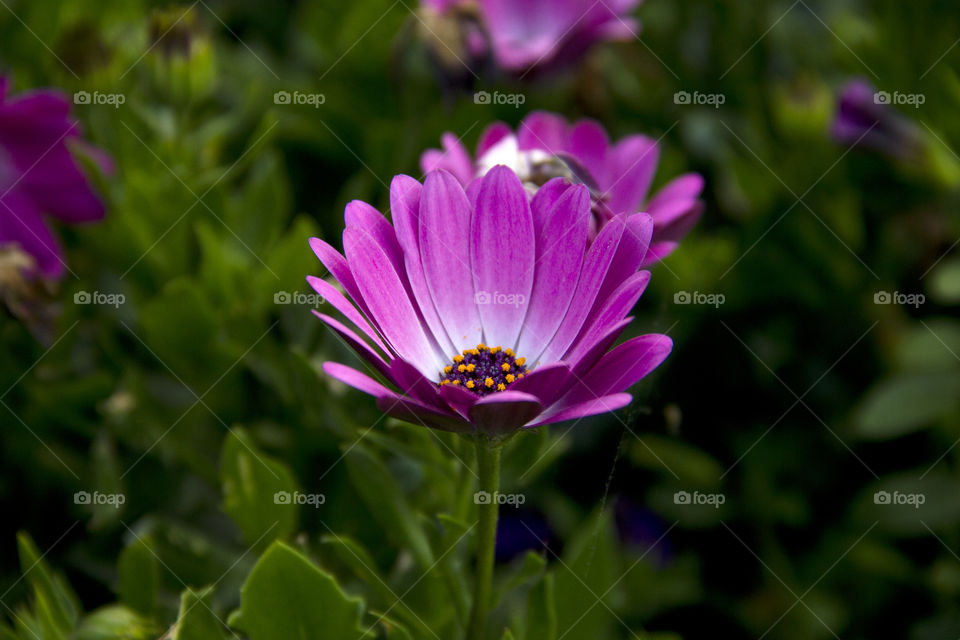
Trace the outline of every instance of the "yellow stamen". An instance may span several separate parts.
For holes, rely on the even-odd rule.
[[[442,386],[446,385],[450,383],[450,380],[446,379],[442,380],[441,379],[440,385]]]
[[[499,346],[495,347],[492,347],[490,350],[491,354],[495,354],[501,351],[501,347]]]
[[[524,373],[523,375],[522,373],[517,376],[517,379],[520,379],[524,377]]]
[[[515,355],[512,349],[506,348],[508,349],[504,349],[504,354],[508,356],[512,357]]]
[[[497,390],[500,391],[504,391],[506,387],[505,388],[505,384],[501,383],[500,382],[497,386]]]
[[[515,363],[518,366],[523,366],[527,360],[523,357],[519,358],[516,358]]]
[[[506,374],[505,379],[508,383],[512,383],[515,381],[516,377],[512,374]]]
[[[452,372],[453,367],[448,365],[449,366],[444,367],[444,371],[443,369],[444,374],[448,374]]]
[[[484,379],[484,385],[489,388],[493,386],[494,382],[492,378],[488,377]]]
[[[458,372],[463,373],[467,370],[467,365],[461,364],[458,367]]]
[[[474,381],[470,380],[469,379],[466,383],[466,387],[470,389],[472,389],[476,386],[475,385]]]
[[[509,364],[507,363],[503,363],[501,366],[502,371],[507,372],[511,369]]]
[[[486,345],[482,344],[484,343],[479,343],[476,348],[479,351],[483,351],[487,349]]]
[[[451,383],[456,386],[461,384],[460,380],[455,380]]]
[[[474,372],[476,367],[475,364],[469,364],[467,365],[466,366],[466,370],[471,373]]]
[[[458,355],[453,356],[453,360],[455,363],[459,363],[463,361],[463,356],[462,356],[458,354]]]

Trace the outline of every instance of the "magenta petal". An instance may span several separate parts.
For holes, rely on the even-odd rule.
[[[681,241],[697,223],[703,212],[704,202],[695,200],[676,200],[659,206],[651,214],[655,222],[654,239],[658,241]]]
[[[626,227],[625,216],[617,216],[604,226],[588,250],[577,286],[569,308],[557,332],[540,357],[539,362],[546,363],[558,361],[571,345],[583,326],[589,310],[593,307],[598,292],[616,253],[621,238]]]
[[[473,178],[474,172],[473,162],[468,152],[456,136],[451,133],[445,133],[442,137],[443,151],[432,149],[427,151],[421,155],[421,169],[425,174],[435,170],[441,169],[449,172],[459,180],[462,185],[466,185]]]
[[[531,208],[534,224],[534,230],[539,242],[539,237],[544,231],[549,221],[549,217],[553,215],[556,203],[565,192],[573,186],[569,181],[561,177],[551,179],[538,189],[531,200]]]
[[[397,396],[396,398],[377,398],[377,407],[386,414],[394,418],[419,426],[424,426],[444,431],[467,434],[474,432],[474,427],[468,422],[452,414],[438,412],[411,399]]]
[[[307,281],[314,290],[322,297],[325,302],[329,303],[349,320],[365,335],[385,353],[389,354],[390,352],[377,333],[347,299],[334,287],[330,283],[314,276],[307,276]]]
[[[650,271],[639,271],[629,278],[601,304],[597,305],[571,349],[574,353],[580,343],[593,344],[598,340],[611,328],[624,319],[638,301],[650,280]]]
[[[654,177],[659,159],[659,147],[655,140],[643,135],[636,135],[625,138],[616,144],[610,157],[610,182],[604,185],[610,209],[615,213],[630,213],[647,209],[642,206]]]
[[[422,188],[419,182],[405,175],[398,175],[392,180],[390,188],[390,200],[396,236],[404,255],[405,269],[413,296],[422,315],[441,351],[451,354],[457,352],[448,336],[431,297],[420,256],[419,243],[419,207]]]
[[[425,405],[434,407],[444,411],[448,407],[438,395],[438,385],[425,378],[416,368],[409,363],[401,359],[394,359],[390,364],[391,373],[390,377],[397,386],[403,393],[412,397]]]
[[[680,244],[674,241],[656,242],[655,240],[651,245],[644,260],[643,267],[648,267],[654,265],[671,254]]]
[[[532,216],[524,187],[515,173],[506,167],[496,166],[484,177],[472,221],[470,255],[474,278],[477,304],[484,331],[484,340],[492,346],[514,347],[521,330],[529,305],[534,276],[535,244]]]
[[[495,122],[487,127],[482,134],[477,145],[476,157],[480,158],[491,148],[506,137],[513,134],[510,127],[502,122]]]
[[[445,326],[446,332],[457,351],[473,347],[482,340],[482,324],[475,300],[472,268],[470,260],[470,229],[471,209],[465,193],[456,178],[443,171],[434,171],[426,177],[420,202],[419,231],[420,254],[427,284],[437,311]]]
[[[382,334],[397,355],[413,363],[427,376],[436,376],[443,363],[429,340],[400,279],[384,251],[370,235],[357,228],[347,228],[344,232],[344,245],[351,271],[363,296]]]
[[[568,420],[576,419],[599,414],[613,412],[629,404],[633,398],[627,393],[617,393],[583,402],[575,405],[569,406],[551,413],[545,413],[534,422],[527,426],[531,428],[542,426]]]
[[[469,409],[479,400],[480,396],[459,386],[448,384],[439,387],[439,396],[458,413],[466,419],[469,419]]]
[[[605,130],[597,122],[590,120],[582,120],[577,122],[571,131],[566,151],[573,155],[589,172],[592,177],[601,185],[609,184],[609,173],[606,166],[609,144]],[[614,213],[620,213],[614,207]]]
[[[326,325],[343,339],[346,344],[371,365],[386,377],[390,376],[389,364],[378,354],[362,339],[353,331],[335,319],[312,309],[313,313],[323,321]]]
[[[355,228],[363,230],[380,246],[389,258],[396,272],[406,285],[406,270],[402,251],[393,227],[379,211],[367,203],[359,200],[353,200],[346,205],[344,212],[345,227],[350,228]]]
[[[564,393],[573,377],[569,366],[563,363],[556,363],[539,367],[510,385],[509,390],[527,393],[537,397],[544,406],[549,406]]]
[[[647,205],[644,209],[649,213],[651,209],[655,209],[673,200],[684,200],[695,199],[699,197],[704,185],[704,180],[699,174],[693,173],[688,173],[677,177],[664,186],[652,197]]]
[[[520,124],[517,130],[518,146],[520,150],[540,149],[554,153],[564,151],[566,146],[568,126],[566,121],[560,116],[548,112],[536,111],[527,116]]]
[[[640,267],[647,252],[654,232],[654,223],[652,217],[644,213],[627,216],[624,231],[612,261],[598,293],[596,302],[590,314],[591,318],[599,307],[624,281],[633,276]]]
[[[533,199],[534,218],[545,221],[538,230],[536,245],[536,276],[531,293],[529,309],[516,351],[518,355],[527,357],[532,364],[542,361],[541,354],[553,338],[561,324],[575,294],[585,251],[588,219],[590,215],[590,194],[582,184],[566,189],[562,196],[553,205],[552,210],[544,214],[541,209],[550,204],[549,196],[541,198],[539,192]]]
[[[309,240],[310,247],[327,270],[340,284],[346,293],[367,317],[374,321],[356,283],[347,261],[339,252],[326,242],[319,238],[314,237]]]
[[[572,366],[574,378],[582,378],[603,356],[617,340],[624,330],[633,320],[632,316],[624,319],[610,327],[602,334],[591,342],[590,338],[578,341],[571,351],[565,355],[565,361]]]
[[[328,361],[323,363],[322,368],[325,373],[345,384],[377,398],[391,398],[398,397],[396,393],[365,374],[355,369],[337,362],[332,362]]]
[[[469,412],[471,420],[481,432],[491,435],[503,435],[521,427],[537,417],[542,411],[542,405],[536,396],[518,391],[506,390],[482,398],[475,403]]]
[[[520,70],[550,58],[577,17],[569,15],[577,10],[578,6],[552,0],[525,0],[521,3],[514,0],[479,0],[479,7],[491,39],[491,43],[498,66],[505,69]]]
[[[561,401],[562,406],[570,406],[625,390],[647,375],[666,359],[672,348],[672,341],[668,336],[657,334],[650,334],[628,340],[605,355],[578,383]]]

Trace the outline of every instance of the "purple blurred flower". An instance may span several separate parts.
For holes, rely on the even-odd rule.
[[[495,62],[500,68],[513,73],[554,68],[574,62],[596,43],[612,40],[625,40],[636,36],[640,24],[628,15],[642,0],[609,0],[598,2],[593,0],[423,0],[422,4],[437,15],[459,17],[473,15],[486,34]]]
[[[831,127],[831,136],[840,144],[848,146],[855,145],[902,159],[914,158],[919,151],[920,139],[916,126],[907,118],[901,115],[889,105],[889,94],[877,91],[866,79],[858,78],[849,82],[840,92],[837,112]]]
[[[514,134],[505,123],[496,123],[488,127],[479,141],[475,160],[453,134],[447,133],[442,138],[443,149],[430,149],[421,155],[420,164],[424,172],[439,168],[449,171],[465,185],[498,163],[512,168],[532,192],[551,178],[561,176],[590,186],[594,213],[590,231],[591,237],[617,214],[644,211],[652,217],[654,224],[653,238],[643,265],[649,266],[669,255],[701,217],[703,204],[699,197],[703,187],[703,177],[694,173],[684,174],[672,180],[653,196],[648,197],[659,159],[658,143],[647,136],[633,134],[612,145],[604,129],[594,121],[584,119],[570,125],[562,116],[546,112],[533,112],[522,121]]]
[[[70,118],[70,102],[66,96],[56,90],[39,90],[12,97],[6,96],[10,81],[0,75],[0,247],[12,248],[29,256],[33,264],[24,270],[26,276],[56,279],[62,276],[66,268],[59,242],[44,220],[46,213],[71,224],[100,220],[105,212],[104,206],[71,152],[76,148],[83,150],[106,172],[112,168],[109,159],[99,151],[85,146],[80,137],[79,124]]]
[[[626,317],[649,282],[649,271],[639,271],[654,227],[648,214],[615,215],[591,244],[587,239],[591,203],[586,187],[552,179],[530,200],[519,178],[508,167],[495,167],[465,188],[447,171],[430,172],[422,185],[408,176],[395,176],[390,191],[393,226],[372,206],[357,200],[346,205],[343,241],[346,258],[321,239],[310,239],[313,250],[347,295],[321,278],[307,277],[314,289],[352,324],[352,328],[331,317],[316,313],[392,385],[391,389],[357,370],[335,362],[324,363],[324,372],[377,398],[377,406],[389,416],[443,430],[498,437],[524,427],[538,426],[618,409],[631,402],[625,390],[662,363],[673,344],[666,335],[642,335],[609,350],[631,319]]]

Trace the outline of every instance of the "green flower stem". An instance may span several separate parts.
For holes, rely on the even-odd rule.
[[[477,555],[473,603],[466,636],[466,640],[482,640],[491,593],[498,512],[496,494],[499,489],[500,458],[502,443],[493,444],[478,440],[476,448],[479,476],[479,491],[489,498],[478,505],[477,544]]]

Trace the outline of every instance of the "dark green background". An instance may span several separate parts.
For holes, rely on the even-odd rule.
[[[151,47],[151,21],[163,31],[187,8],[129,0],[7,0],[0,8],[0,69],[12,74],[16,90],[40,86],[124,94],[125,105],[76,107],[89,138],[114,156],[118,173],[104,183],[111,209],[102,225],[60,230],[72,270],[56,295],[63,309],[50,343],[39,342],[15,318],[1,318],[0,591],[8,619],[36,609],[36,595],[20,577],[15,532],[25,530],[90,611],[118,599],[146,615],[142,637],[158,637],[173,622],[182,589],[215,584],[209,606],[222,619],[239,604],[238,589],[270,539],[280,535],[308,553],[374,612],[389,607],[382,593],[328,542],[332,534],[350,536],[371,551],[374,566],[400,595],[420,575],[408,565],[422,554],[416,533],[449,508],[461,450],[455,441],[381,419],[372,401],[319,375],[319,362],[353,358],[303,305],[275,305],[277,292],[306,292],[303,276],[324,273],[306,244],[312,234],[339,245],[343,205],[356,197],[386,209],[388,183],[396,172],[419,176],[418,154],[451,130],[472,148],[485,125],[500,118],[513,125],[535,108],[599,119],[615,139],[638,131],[663,139],[657,186],[684,170],[706,177],[706,214],[697,229],[654,274],[631,333],[668,332],[676,346],[666,364],[635,388],[635,403],[619,413],[517,439],[504,473],[504,490],[527,496],[518,518],[537,531],[547,522],[559,629],[569,639],[643,637],[642,628],[669,638],[957,638],[960,626],[960,326],[959,185],[919,166],[840,146],[827,136],[839,86],[858,75],[884,90],[925,95],[922,107],[897,106],[922,132],[937,163],[950,165],[960,144],[960,16],[953,2],[727,2],[650,0],[635,12],[644,25],[640,40],[600,46],[577,68],[529,85],[482,73],[467,86],[525,94],[524,107],[475,105],[468,91],[443,90],[416,35],[415,2],[199,2],[175,29],[194,44],[188,59],[171,44]],[[276,461],[277,474],[253,474],[265,496],[291,483],[326,496],[323,508],[282,511],[281,525],[258,540],[261,513],[230,503],[232,470],[251,448]],[[546,637],[535,590],[516,589],[496,613],[496,637],[507,624],[518,638]],[[428,625],[448,629],[454,599],[431,578],[404,599]],[[125,493],[122,509],[78,507],[72,497],[78,490]],[[118,308],[72,304],[76,291],[122,293],[127,301]],[[720,509],[674,504],[680,490],[724,494]],[[672,95],[679,91],[723,94],[721,108],[676,105]],[[278,90],[324,94],[320,108],[273,104]],[[874,504],[878,490],[925,496],[919,509]],[[720,307],[674,304],[681,291],[724,295]],[[874,304],[880,291],[924,294],[920,306]],[[625,534],[628,512],[644,522],[639,542]],[[411,512],[395,513],[399,494]]]

